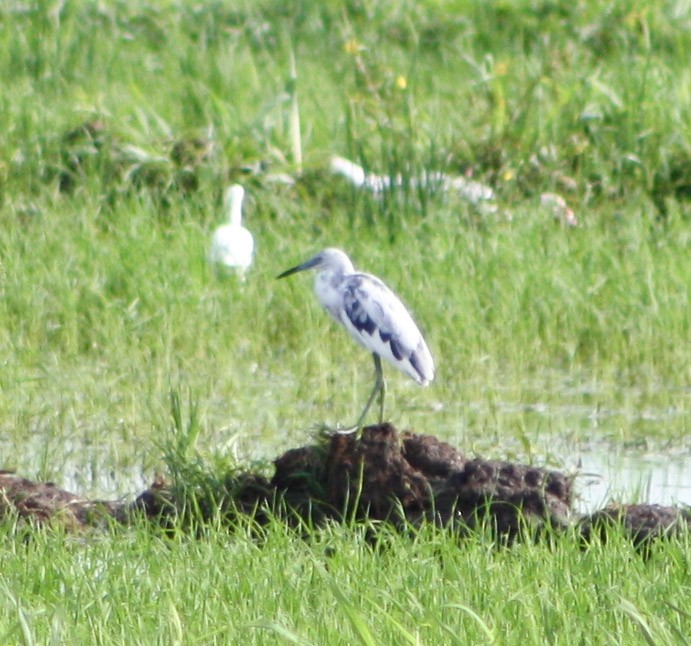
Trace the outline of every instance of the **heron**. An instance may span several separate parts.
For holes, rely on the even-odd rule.
[[[209,259],[212,264],[237,271],[243,279],[253,260],[254,243],[253,236],[242,224],[242,205],[245,194],[244,188],[238,184],[234,184],[227,189],[225,197],[225,205],[229,215],[227,223],[220,226],[214,231],[209,255]]]
[[[357,272],[348,256],[341,249],[327,248],[305,262],[280,274],[277,278],[283,278],[304,270],[316,269],[315,290],[318,301],[337,323],[343,326],[354,340],[371,352],[375,369],[375,383],[364,409],[354,426],[336,430],[342,433],[354,432],[360,428],[376,396],[380,395],[380,424],[384,416],[384,401],[386,388],[381,359],[385,359],[420,385],[426,387],[434,378],[435,369],[433,359],[424,338],[407,309],[393,291],[378,278],[370,274]]]

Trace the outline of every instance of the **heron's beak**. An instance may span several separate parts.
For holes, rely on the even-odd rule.
[[[307,270],[313,268],[318,265],[321,259],[319,256],[316,256],[311,259],[299,265],[289,269],[285,271],[276,277],[278,279],[284,278],[301,271]]]

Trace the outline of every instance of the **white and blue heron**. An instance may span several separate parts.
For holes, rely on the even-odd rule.
[[[225,205],[229,216],[228,223],[220,226],[214,231],[209,256],[209,261],[216,266],[220,266],[236,271],[243,277],[253,260],[254,242],[252,234],[242,225],[242,205],[245,193],[244,188],[238,184],[234,184],[227,189],[225,197]]]
[[[280,274],[279,279],[303,270],[316,269],[315,292],[320,303],[339,324],[343,325],[353,338],[372,353],[376,377],[375,384],[364,409],[355,425],[340,432],[352,432],[360,428],[376,396],[380,394],[380,424],[383,420],[385,388],[381,361],[382,357],[421,385],[426,387],[434,378],[434,362],[423,336],[406,308],[396,295],[378,278],[370,274],[357,272],[348,256],[339,249],[327,248],[309,260]]]

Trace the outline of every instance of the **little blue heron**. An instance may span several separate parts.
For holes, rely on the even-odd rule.
[[[346,329],[355,340],[371,352],[374,360],[376,378],[374,386],[365,407],[356,424],[340,431],[345,432],[357,431],[362,424],[377,394],[380,393],[380,424],[383,420],[385,388],[381,361],[382,357],[421,385],[426,387],[434,378],[434,362],[423,336],[406,308],[396,295],[378,278],[370,274],[357,272],[348,256],[339,249],[327,248],[309,260],[280,274],[279,279],[303,270],[316,269],[315,292],[320,303],[334,319]]]

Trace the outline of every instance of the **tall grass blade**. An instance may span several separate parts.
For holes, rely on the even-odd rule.
[[[184,640],[184,634],[182,622],[180,616],[170,595],[168,595],[168,609],[174,636],[173,644],[182,644]]]
[[[650,646],[654,646],[660,642],[656,640],[648,623],[635,605],[626,599],[622,598],[621,597],[619,606],[622,611],[636,624],[646,642]]]
[[[17,604],[17,614],[19,625],[21,630],[22,638],[22,643],[26,646],[34,646],[36,642],[35,641],[25,613],[21,607]]]
[[[290,65],[288,87],[291,102],[290,107],[290,135],[293,159],[298,174],[302,173],[302,165],[303,161],[301,135],[300,115],[297,88],[297,83],[298,77],[294,50],[291,44],[289,57]]]
[[[462,611],[474,620],[486,636],[490,644],[496,642],[496,636],[494,632],[478,614],[477,612],[468,606],[463,604],[447,604],[444,608],[450,608]]]
[[[261,624],[255,624],[250,627],[253,627],[271,631],[287,642],[293,644],[300,646],[312,646],[312,642],[302,638],[279,623],[277,622],[268,622]]]

